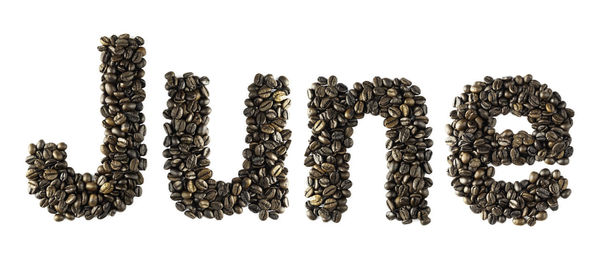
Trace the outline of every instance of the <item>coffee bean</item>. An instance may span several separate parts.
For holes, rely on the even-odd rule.
[[[205,209],[209,207],[210,205],[210,201],[206,200],[200,200],[198,203],[198,207],[202,209]]]
[[[273,134],[275,132],[275,128],[272,125],[268,124],[265,124],[261,125],[261,131],[264,133],[269,134]]]
[[[318,120],[317,120],[313,127],[313,129],[315,132],[319,132],[325,128],[325,121],[324,121],[320,119]]]
[[[513,218],[513,224],[520,226],[525,224],[526,222],[527,221],[523,218]]]
[[[63,156],[62,151],[58,150],[54,150],[52,153],[52,157],[57,160],[60,161],[62,161],[64,158],[64,154]]]
[[[321,167],[325,172],[333,172],[335,169],[335,165],[326,162],[322,164]]]
[[[519,203],[515,200],[510,200],[509,203],[510,208],[517,209],[521,208],[520,207]]]
[[[318,206],[322,203],[322,199],[321,195],[315,194],[317,195],[314,195],[309,198],[310,204],[314,206]]]
[[[264,100],[259,106],[259,110],[264,112],[265,111],[270,110],[273,105],[273,100]]]
[[[326,199],[323,205],[324,208],[330,210],[335,209],[335,208],[337,205],[337,200],[332,198],[328,198],[330,199]]]
[[[328,185],[323,191],[323,196],[328,197],[332,196],[337,191],[337,187],[334,185]]]
[[[277,165],[271,169],[271,175],[275,177],[279,176],[281,174],[283,170],[283,166],[280,164]]]
[[[388,128],[392,128],[398,125],[400,119],[392,117],[389,117],[384,120],[384,126]]]
[[[93,193],[89,195],[88,204],[91,207],[93,207],[97,205],[98,199],[97,200],[98,196],[98,195],[94,193]]]
[[[535,216],[536,219],[540,221],[542,221],[546,219],[547,217],[547,212],[543,211],[539,211],[541,212],[538,212]]]
[[[74,194],[70,194],[65,201],[66,204],[69,205],[73,203],[74,203],[77,198],[78,197]]]
[[[266,210],[262,210],[260,211],[259,212],[259,219],[263,221],[267,219],[269,217],[268,213],[270,213]]]
[[[490,77],[465,87],[463,93],[455,99],[454,109],[450,114],[453,123],[447,125],[446,132],[449,136],[447,143],[450,147],[451,154],[448,158],[450,165],[448,172],[453,179],[451,183],[456,191],[475,213],[480,213],[491,225],[512,218],[514,225],[535,225],[537,220],[545,220],[547,216],[546,209],[558,210],[557,199],[571,192],[565,190],[567,180],[561,176],[559,171],[551,172],[547,169],[531,173],[528,180],[510,183],[494,180],[494,166],[515,164],[520,165],[527,164],[531,165],[536,161],[543,161],[547,163],[566,165],[572,153],[571,140],[569,132],[574,114],[561,99],[559,95],[551,90],[545,85],[533,79],[530,75],[494,79]],[[508,130],[498,133],[495,129],[496,117],[510,112],[517,116],[526,116],[532,125],[533,133],[522,131],[515,132]]]
[[[191,71],[178,78],[172,71],[165,75],[167,82],[165,87],[169,96],[164,116],[169,122],[163,126],[167,135],[164,142],[167,149],[162,153],[167,159],[163,168],[169,170],[169,190],[178,210],[183,209],[190,210],[183,213],[189,217],[196,218],[206,217],[220,220],[226,215],[240,214],[247,205],[251,212],[258,213],[259,219],[277,219],[288,205],[286,196],[288,192],[287,173],[284,163],[290,143],[291,130],[285,128],[288,116],[289,101],[286,97],[289,93],[287,78],[282,76],[276,79],[271,75],[256,74],[254,81],[248,88],[248,99],[244,102],[247,107],[243,112],[246,119],[248,133],[245,139],[249,146],[242,153],[243,158],[242,169],[230,183],[213,179],[213,172],[208,167],[210,163],[208,157],[210,153],[209,144],[208,126],[210,111],[208,86],[209,80],[205,77],[197,77]],[[235,111],[232,105],[229,110]]]
[[[58,222],[63,221],[65,218],[65,216],[61,214],[58,214],[54,215],[54,220]]]
[[[43,176],[46,180],[52,180],[56,179],[58,175],[58,171],[54,169],[48,169],[44,171]]]
[[[112,192],[114,188],[113,184],[109,182],[106,182],[101,186],[99,191],[103,194],[107,194]]]
[[[308,179],[308,188],[304,194],[308,199],[306,206],[308,219],[320,217],[324,221],[340,222],[343,213],[348,209],[346,202],[351,193],[349,189],[352,185],[348,174],[350,156],[347,150],[353,143],[351,138],[354,128],[365,113],[382,116],[384,126],[388,128],[386,146],[389,150],[386,156],[389,170],[385,187],[388,191],[387,205],[390,210],[385,217],[391,220],[401,220],[405,225],[418,218],[424,226],[430,222],[430,209],[427,205],[428,188],[432,185],[432,180],[423,176],[431,172],[430,161],[432,141],[428,138],[432,129],[426,127],[428,122],[426,100],[420,95],[420,89],[406,79],[392,79],[376,77],[371,82],[355,83],[350,91],[345,85],[338,82],[334,75],[328,78],[319,77],[308,91],[309,127],[313,131],[305,155],[305,165],[311,168]]]
[[[198,179],[205,180],[209,180],[212,176],[212,171],[210,169],[206,168],[201,168],[196,174]]]
[[[101,113],[104,118],[105,135],[104,142],[99,149],[105,157],[94,175],[87,173],[76,173],[67,163],[67,145],[61,142],[57,144],[40,141],[36,144],[30,144],[28,150],[30,156],[25,160],[29,166],[27,175],[30,192],[40,199],[40,205],[53,214],[56,221],[69,220],[79,217],[84,217],[88,220],[95,218],[101,219],[126,209],[126,205],[132,205],[134,197],[140,196],[143,179],[140,171],[146,168],[146,161],[143,157],[146,153],[146,147],[142,142],[146,132],[142,110],[145,97],[144,67],[146,63],[144,57],[143,39],[139,37],[131,38],[127,33],[119,36],[101,37],[99,49],[101,56],[100,72],[102,73],[101,79],[102,101]],[[137,52],[137,57],[133,57],[133,52]]]

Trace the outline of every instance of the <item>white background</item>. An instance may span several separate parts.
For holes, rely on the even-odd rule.
[[[598,149],[599,61],[599,8],[591,1],[537,2],[515,1],[422,1],[411,3],[369,1],[359,2],[302,1],[293,4],[283,1],[247,1],[175,2],[78,1],[69,3],[17,1],[0,3],[0,67],[1,167],[3,174],[0,186],[0,269],[59,269],[123,269],[190,268],[247,269],[377,269],[458,268],[497,269],[597,268],[598,216]],[[488,75],[496,77],[529,73],[558,92],[576,113],[571,133],[575,150],[569,166],[557,166],[569,180],[573,193],[569,199],[559,201],[560,209],[532,228],[514,226],[511,222],[490,226],[476,215],[454,193],[446,173],[448,152],[444,131],[454,98],[464,86]],[[173,69],[178,75],[188,71],[211,78],[211,168],[216,179],[230,180],[241,167],[246,122],[242,114],[248,86],[256,72],[287,76],[290,81],[292,105],[288,125],[293,131],[292,143],[286,163],[290,183],[289,208],[277,221],[262,222],[246,209],[242,215],[230,216],[221,221],[189,219],[176,210],[169,196],[161,152],[164,135],[162,113],[167,99],[163,74]],[[307,128],[306,89],[319,77],[333,74],[348,85],[377,76],[406,77],[419,86],[428,103],[434,154],[432,160],[434,186],[430,190],[431,224],[423,227],[417,222],[407,226],[385,219],[385,130],[380,117],[365,117],[355,131],[351,162],[352,198],[340,224],[327,224],[306,219],[303,196],[308,169],[303,166],[303,155],[311,131]],[[99,99],[99,36],[128,32],[146,39],[147,56],[145,112],[147,128],[148,162],[143,193],[126,211],[104,220],[56,222],[27,191],[26,167],[27,144],[39,140],[68,143],[68,163],[79,172],[95,172],[102,156],[98,149],[103,137]],[[497,179],[521,180],[545,165],[505,166],[497,169]],[[525,118],[499,117],[497,129],[531,130]]]

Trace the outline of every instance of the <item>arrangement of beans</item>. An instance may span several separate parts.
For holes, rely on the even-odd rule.
[[[569,130],[573,123],[574,111],[568,108],[558,93],[551,90],[548,86],[533,79],[531,75],[521,76],[497,78],[488,77],[471,85],[466,85],[462,94],[455,99],[454,104],[455,109],[450,114],[453,122],[445,128],[449,136],[446,142],[450,147],[451,154],[448,158],[450,165],[448,173],[453,179],[451,183],[458,196],[462,197],[474,213],[480,213],[482,218],[491,224],[502,223],[511,218],[515,225],[535,225],[536,221],[541,221],[547,219],[547,209],[558,210],[558,198],[567,198],[572,193],[568,186],[568,181],[558,170],[552,171],[545,169],[530,174],[529,179],[513,182],[497,181],[493,178],[495,171],[493,166],[534,164],[538,160],[550,165],[556,164],[567,165],[573,152]],[[509,129],[499,133],[495,130],[496,116],[509,114],[526,117],[533,129],[532,133],[521,131],[515,133]]]
[[[433,172],[429,163],[432,153],[429,149],[434,143],[428,138],[433,130],[427,126],[427,106],[419,88],[406,79],[392,79],[375,77],[372,82],[355,83],[350,91],[344,84],[338,82],[334,75],[328,78],[320,77],[307,92],[310,100],[308,104],[309,126],[312,132],[304,163],[310,169],[305,196],[309,199],[306,203],[307,216],[313,220],[320,216],[323,221],[339,222],[343,213],[348,209],[347,198],[351,196],[350,188],[353,184],[349,179],[349,166],[350,154],[346,152],[353,144],[352,136],[354,127],[365,114],[379,115],[384,118],[383,124],[388,129],[386,146],[388,150],[386,158],[389,171],[385,185],[388,210],[386,217],[391,220],[399,220],[406,224],[411,223],[413,219],[418,219],[424,225],[429,223],[430,208],[427,204],[428,188],[434,183],[425,175]]]
[[[246,206],[262,220],[277,219],[288,205],[287,192],[288,194],[287,168],[283,165],[290,144],[291,130],[285,129],[290,101],[286,96],[290,93],[287,77],[282,76],[276,79],[271,75],[257,74],[248,88],[248,97],[245,101],[246,109],[242,112],[246,117],[247,129],[246,142],[249,146],[242,153],[244,160],[238,174],[230,183],[212,179],[212,171],[207,167],[211,164],[208,158],[211,149],[207,147],[210,141],[208,132],[209,115],[211,111],[209,105],[208,78],[195,76],[191,73],[186,73],[181,77],[176,77],[172,71],[165,75],[167,81],[166,86],[169,96],[166,109],[163,114],[170,122],[163,125],[167,135],[164,141],[165,150],[162,155],[167,159],[163,168],[170,170],[168,175],[171,197],[176,203],[176,208],[192,219],[203,217],[221,219],[226,215],[239,214]]]
[[[82,216],[89,220],[95,217],[101,219],[118,211],[124,211],[127,205],[133,204],[133,198],[141,195],[144,179],[140,171],[146,169],[146,161],[143,157],[147,151],[146,146],[142,143],[147,129],[143,124],[145,119],[142,113],[144,99],[146,95],[143,89],[145,85],[144,76],[145,57],[144,40],[140,37],[131,38],[127,33],[119,36],[102,37],[98,49],[101,53],[100,73],[102,73],[101,96],[102,106],[100,111],[104,119],[102,123],[105,129],[104,143],[99,147],[104,157],[95,174],[85,173],[77,173],[67,164],[66,143],[45,143],[42,139],[36,144],[29,144],[29,156],[25,159],[29,167],[25,176],[29,179],[29,193],[40,199],[40,206],[48,209],[56,221],[69,220]]]
[[[573,124],[574,113],[554,90],[527,75],[501,78],[488,77],[464,87],[462,94],[455,98],[450,116],[452,122],[446,125],[447,144],[450,148],[448,173],[455,191],[471,209],[490,224],[503,223],[510,218],[515,225],[533,225],[548,218],[548,210],[558,210],[558,198],[568,198],[571,193],[567,179],[557,170],[544,169],[530,174],[528,179],[511,182],[494,180],[495,166],[532,164],[542,161],[549,165],[567,165],[573,153],[569,131]],[[220,220],[226,215],[240,214],[246,206],[262,220],[278,219],[288,205],[288,169],[283,165],[291,142],[291,130],[286,129],[290,104],[288,78],[257,74],[249,86],[243,114],[247,123],[242,168],[230,182],[214,180],[209,155],[209,79],[189,72],[180,77],[168,71],[165,85],[169,98],[163,116],[169,121],[163,125],[167,135],[163,143],[164,169],[168,171],[168,187],[176,208],[190,218],[207,218]],[[310,168],[307,183],[305,208],[308,219],[339,222],[347,209],[351,186],[348,148],[353,146],[352,134],[360,119],[369,114],[382,117],[386,129],[386,159],[388,170],[384,186],[386,190],[387,218],[409,224],[418,219],[423,226],[431,222],[427,199],[433,180],[427,177],[431,172],[432,142],[426,103],[419,87],[404,78],[394,79],[374,77],[372,81],[356,82],[350,89],[334,76],[318,78],[308,90],[308,126],[312,132],[305,154],[304,165]],[[29,145],[29,155],[26,159],[29,190],[57,221],[80,217],[101,219],[126,209],[142,192],[143,177],[141,171],[146,169],[145,117],[142,112],[145,96],[144,68],[146,64],[143,38],[123,34],[101,37],[101,111],[105,134],[100,150],[104,156],[96,173],[76,173],[67,163],[66,143],[40,142]],[[495,131],[496,117],[509,114],[526,117],[534,131]]]

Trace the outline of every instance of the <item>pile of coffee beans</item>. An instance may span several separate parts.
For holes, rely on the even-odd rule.
[[[569,131],[573,123],[574,111],[568,108],[558,93],[551,90],[548,86],[533,79],[531,75],[495,79],[489,76],[471,85],[466,85],[462,94],[455,99],[454,104],[455,109],[451,113],[452,123],[446,126],[446,131],[449,136],[446,142],[450,147],[451,155],[447,158],[450,165],[448,172],[453,179],[451,183],[458,196],[462,197],[474,213],[478,213],[491,224],[502,223],[511,218],[516,225],[528,224],[533,227],[537,220],[545,220],[547,216],[547,209],[558,210],[558,198],[567,198],[571,192],[568,187],[568,181],[558,170],[551,172],[547,169],[531,173],[528,179],[514,182],[494,181],[494,166],[516,164],[514,165],[532,164],[536,161],[543,161],[548,165],[556,164],[565,165],[569,163],[569,158],[573,153]],[[526,116],[534,131],[530,134],[524,131],[514,132],[508,129],[500,133],[495,131],[496,116],[509,114],[517,116]]]
[[[207,167],[211,164],[208,158],[210,151],[208,147],[210,139],[208,132],[209,115],[211,111],[209,105],[208,78],[195,76],[191,73],[186,73],[181,77],[177,77],[172,71],[165,75],[167,82],[165,87],[169,96],[166,109],[163,113],[164,117],[171,121],[163,125],[167,135],[164,141],[165,150],[162,155],[167,159],[163,168],[168,170],[169,188],[172,198],[176,203],[176,208],[192,219],[203,217],[221,219],[226,215],[239,214],[246,206],[262,220],[277,219],[288,205],[287,195],[288,191],[287,170],[284,163],[291,140],[291,131],[285,128],[288,117],[288,109],[291,101],[286,97],[290,92],[287,78],[280,76],[277,80],[271,75],[257,74],[248,89],[248,97],[245,101],[246,109],[242,112],[246,117],[248,135],[244,139],[249,146],[241,153],[244,158],[242,168],[231,182],[217,181],[212,178],[212,171]]]
[[[353,144],[352,136],[354,128],[365,113],[382,116],[384,120],[383,124],[388,129],[386,147],[388,151],[386,157],[388,168],[387,181],[384,186],[388,191],[386,195],[389,211],[386,215],[389,220],[399,220],[406,224],[411,223],[413,219],[419,219],[424,226],[430,222],[430,208],[427,204],[428,188],[433,184],[431,179],[424,176],[433,172],[429,163],[432,153],[429,149],[434,143],[429,138],[432,129],[428,127],[427,108],[424,97],[420,95],[420,88],[404,78],[394,79],[375,77],[372,82],[355,83],[351,91],[343,84],[338,82],[334,75],[328,78],[320,77],[308,91],[310,102],[308,103],[309,127],[312,131],[304,163],[307,167],[311,167],[307,182],[308,187],[304,195],[309,199],[306,203],[307,215],[312,221],[319,216],[325,221],[339,222],[343,213],[348,209],[347,198],[351,196],[350,188],[353,184],[349,179],[349,166],[350,154],[346,152]]]
[[[140,171],[146,169],[146,161],[143,157],[147,151],[146,146],[142,143],[147,129],[143,124],[145,119],[142,112],[145,96],[144,67],[146,63],[145,58],[144,40],[140,37],[131,38],[127,33],[119,36],[102,37],[98,49],[101,53],[102,93],[101,99],[102,103],[101,113],[105,118],[102,123],[105,128],[105,138],[100,150],[105,156],[94,175],[76,173],[66,162],[67,155],[65,151],[68,146],[64,143],[46,143],[41,140],[36,144],[29,144],[29,155],[25,160],[29,166],[26,175],[29,180],[29,193],[40,199],[40,207],[46,207],[56,221],[69,220],[82,216],[89,220],[95,217],[101,219],[118,211],[124,211],[127,205],[133,204],[133,197],[141,196],[142,190],[140,186],[144,180]]]

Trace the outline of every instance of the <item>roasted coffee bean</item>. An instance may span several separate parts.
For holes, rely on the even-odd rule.
[[[514,165],[532,164],[536,161],[543,161],[550,165],[555,164],[566,165],[573,152],[569,130],[573,123],[574,111],[568,108],[558,93],[528,75],[493,79],[489,77],[472,85],[466,85],[462,94],[455,99],[454,109],[450,114],[453,122],[446,127],[451,154],[447,159],[451,165],[447,172],[453,179],[451,183],[458,196],[462,196],[473,212],[478,213],[491,224],[512,219],[515,225],[535,225],[537,220],[545,220],[547,216],[546,208],[554,210],[558,209],[557,199],[561,197],[566,198],[571,191],[567,187],[568,181],[557,171],[551,172],[547,169],[531,173],[528,180],[514,182],[494,181],[494,166],[516,164]],[[495,129],[496,116],[509,114],[517,116],[525,116],[532,125],[533,132],[505,130],[499,134]]]
[[[139,37],[131,38],[127,33],[119,36],[102,37],[98,49],[101,53],[101,62],[100,66],[101,78],[101,113],[104,118],[105,135],[104,142],[99,149],[105,157],[94,175],[76,173],[66,162],[66,143],[45,143],[42,139],[36,144],[29,144],[28,151],[30,155],[25,159],[29,167],[27,175],[30,192],[41,200],[40,205],[47,208],[56,221],[71,220],[77,217],[84,217],[88,220],[95,218],[101,219],[105,217],[125,210],[126,205],[132,205],[134,197],[141,196],[141,185],[144,181],[140,171],[145,169],[146,160],[142,158],[146,153],[146,147],[142,142],[146,132],[142,110],[145,97],[144,68],[146,63],[143,39]]]
[[[192,219],[204,217],[222,219],[224,215],[240,214],[247,205],[251,212],[258,213],[259,219],[277,219],[288,205],[287,200],[288,189],[287,178],[287,169],[283,166],[290,143],[291,131],[285,128],[288,116],[289,99],[285,97],[290,93],[287,78],[282,76],[276,79],[271,75],[256,74],[254,81],[248,88],[248,99],[245,100],[246,108],[243,112],[246,119],[248,133],[245,139],[249,146],[242,153],[244,161],[238,174],[230,183],[213,179],[213,173],[208,167],[210,150],[208,146],[210,139],[208,132],[209,115],[211,111],[209,105],[208,78],[195,76],[191,73],[186,73],[181,77],[177,77],[172,71],[164,75],[167,81],[165,87],[168,93],[167,109],[163,113],[164,117],[171,121],[163,125],[167,135],[164,141],[166,149],[163,154],[167,159],[163,168],[170,170],[168,175],[171,198],[176,201],[176,208]]]
[[[114,188],[113,184],[111,182],[107,182],[100,186],[100,193],[104,194],[108,194],[112,192]]]
[[[430,161],[432,141],[428,138],[431,133],[431,128],[426,127],[428,122],[425,98],[420,95],[420,89],[406,79],[393,79],[375,77],[372,82],[356,83],[350,91],[345,85],[338,82],[334,75],[328,78],[319,77],[308,91],[309,124],[312,134],[306,152],[305,166],[311,167],[308,179],[308,188],[305,195],[308,199],[306,205],[308,219],[315,219],[319,216],[325,221],[339,222],[344,212],[348,209],[346,202],[350,196],[349,163],[350,155],[347,151],[353,144],[351,137],[355,126],[365,113],[383,116],[383,126],[388,128],[386,146],[389,150],[386,156],[389,171],[385,187],[388,191],[387,200],[389,211],[385,216],[391,220],[401,220],[405,225],[418,218],[423,225],[428,224],[430,210],[426,200],[428,189],[434,182],[425,176],[431,172]]]

